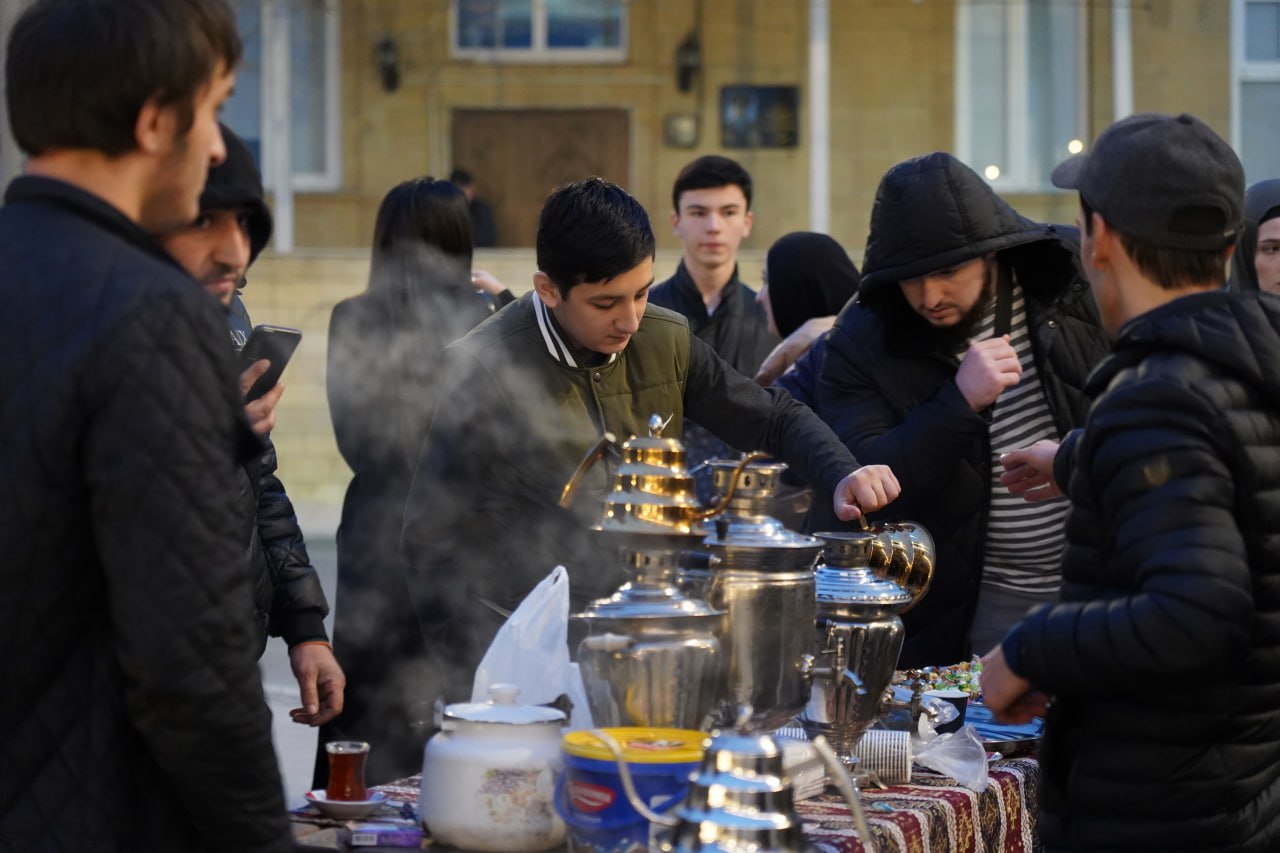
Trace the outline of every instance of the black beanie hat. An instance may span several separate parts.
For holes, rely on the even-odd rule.
[[[272,217],[265,202],[261,176],[248,147],[241,138],[224,125],[220,125],[226,151],[225,162],[209,169],[206,186],[200,198],[200,212],[231,208],[242,208],[249,211],[250,264],[266,245],[272,233]]]

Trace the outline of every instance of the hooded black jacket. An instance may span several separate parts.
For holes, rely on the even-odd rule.
[[[1120,331],[1112,354],[1091,377],[1088,391],[1097,397],[1083,430],[1073,432],[1056,457],[1056,476],[1071,498],[1061,603],[1036,609],[1002,645],[1012,669],[1054,697],[1042,746],[1040,834],[1048,849],[1101,850],[1275,851],[1280,848],[1280,369],[1280,298],[1216,291],[1183,297],[1133,320]]]
[[[946,664],[967,658],[969,633],[982,572],[991,481],[988,429],[990,412],[974,413],[954,382],[958,366],[949,343],[908,305],[897,282],[994,252],[1023,290],[1035,359],[1047,401],[1061,435],[1082,422],[1088,403],[1082,391],[1090,369],[1105,356],[1107,346],[1092,295],[1075,262],[1070,230],[1037,224],[1018,215],[975,174],[948,154],[932,154],[898,165],[881,182],[873,211],[859,297],[842,311],[826,341],[826,353],[817,390],[817,411],[863,464],[889,464],[901,483],[901,497],[876,516],[876,520],[915,520],[928,529],[936,541],[937,561],[933,585],[919,605],[905,615],[907,634],[901,660],[903,666]],[[816,503],[809,529],[847,528],[822,503]]]
[[[1234,290],[1255,291],[1259,289],[1259,283],[1255,257],[1258,245],[1258,230],[1263,221],[1273,218],[1276,214],[1276,208],[1280,208],[1280,179],[1271,179],[1258,182],[1250,186],[1246,194],[1245,205],[1245,222],[1237,241],[1236,250],[1232,257],[1229,287]]]

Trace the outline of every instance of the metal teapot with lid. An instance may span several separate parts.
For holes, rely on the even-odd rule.
[[[795,808],[794,788],[783,762],[783,750],[772,734],[738,728],[715,731],[708,740],[700,767],[691,778],[689,790],[683,803],[671,814],[657,814],[639,798],[619,745],[606,733],[593,731],[617,759],[622,786],[633,808],[655,825],[650,850],[668,853],[712,853],[716,851],[756,851],[760,853],[799,853],[813,849],[804,839],[802,821]],[[812,742],[834,783],[844,795],[855,821],[859,837],[865,844],[870,837],[860,797],[839,757],[820,736]],[[754,712],[744,705],[739,714],[739,722],[749,728]]]

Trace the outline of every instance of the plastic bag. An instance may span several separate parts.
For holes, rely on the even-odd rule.
[[[962,786],[979,793],[986,790],[989,780],[986,748],[976,730],[970,725],[965,725],[956,732],[939,735],[935,735],[922,714],[920,731],[921,737],[915,744],[915,762],[954,779]]]
[[[520,687],[519,704],[547,704],[566,694],[572,703],[569,730],[593,728],[585,691],[577,664],[571,663],[568,649],[569,577],[564,566],[558,566],[530,592],[500,628],[478,667],[473,684],[472,702],[485,702],[489,697],[489,686],[496,683],[509,683]]]

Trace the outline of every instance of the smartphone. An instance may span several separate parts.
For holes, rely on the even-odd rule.
[[[301,331],[297,329],[268,325],[259,325],[254,327],[247,341],[241,351],[241,372],[255,362],[264,358],[270,360],[270,367],[254,384],[245,395],[246,402],[251,402],[259,398],[272,389],[278,383],[287,363],[301,340]]]

